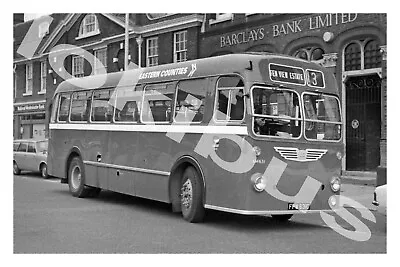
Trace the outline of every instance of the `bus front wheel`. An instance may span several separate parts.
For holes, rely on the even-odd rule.
[[[204,217],[205,211],[203,203],[203,184],[201,179],[197,171],[192,167],[187,167],[183,174],[181,188],[181,206],[183,218],[191,223],[200,222],[202,221]]]
[[[72,195],[75,197],[83,198],[84,197],[97,196],[101,189],[97,188],[92,188],[85,186],[85,177],[84,168],[82,160],[78,157],[74,157],[76,158],[73,158],[69,166],[68,179],[69,189]]]

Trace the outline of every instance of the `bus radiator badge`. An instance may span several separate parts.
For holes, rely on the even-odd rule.
[[[275,151],[279,153],[281,157],[285,158],[286,160],[290,160],[300,162],[306,162],[319,160],[327,151],[326,149],[310,149],[300,150],[296,148],[286,147],[274,147]]]

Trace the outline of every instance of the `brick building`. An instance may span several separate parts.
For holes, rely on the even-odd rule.
[[[387,25],[386,14],[262,14],[237,14],[223,13],[221,14],[207,14],[204,32],[200,39],[200,57],[206,57],[225,54],[252,51],[272,52],[286,54],[321,63],[335,73],[342,98],[343,116],[345,121],[344,134],[344,140],[346,148],[346,156],[343,160],[343,170],[375,171],[379,165],[386,169],[386,130],[387,126],[386,113],[386,31]]]

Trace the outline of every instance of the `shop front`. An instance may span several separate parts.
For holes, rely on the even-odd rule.
[[[42,139],[46,137],[45,131],[46,127],[45,114],[45,101],[36,101],[38,102],[22,103],[14,103],[14,139],[27,139],[31,138],[36,139]]]

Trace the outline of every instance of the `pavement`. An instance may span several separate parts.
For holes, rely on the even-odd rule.
[[[375,190],[375,186],[365,185],[356,184],[342,183],[341,194],[342,195],[350,198],[358,202],[370,210],[376,211],[376,207],[372,204],[374,191]]]

